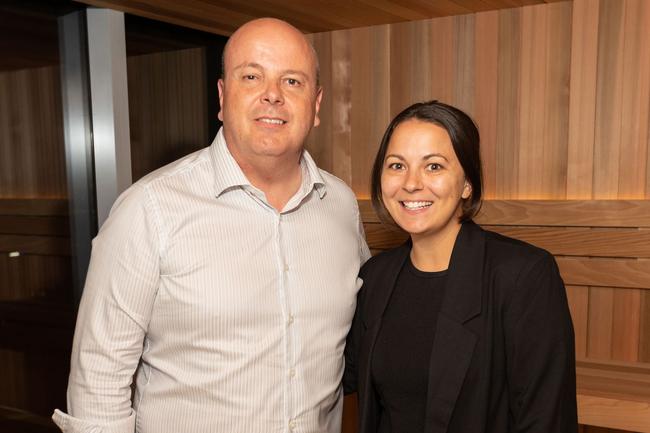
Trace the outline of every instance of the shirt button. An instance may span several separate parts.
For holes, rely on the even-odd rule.
[[[293,368],[289,370],[289,375],[292,379],[295,375],[295,368],[294,370]]]
[[[296,428],[296,422],[293,420],[289,422],[289,427],[292,431],[293,430]]]
[[[294,316],[292,315],[290,315],[287,321],[288,326],[289,325],[293,324],[294,320]]]
[[[284,271],[287,272],[288,272],[289,268],[289,267],[286,263],[284,266]]]

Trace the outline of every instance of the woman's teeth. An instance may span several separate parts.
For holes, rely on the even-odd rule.
[[[401,201],[402,205],[406,208],[410,210],[415,210],[431,206],[433,202],[429,201]]]

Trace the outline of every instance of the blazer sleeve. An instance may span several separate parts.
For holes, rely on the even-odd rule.
[[[577,421],[574,333],[564,286],[554,259],[546,252],[543,257],[523,269],[517,279],[514,291],[511,295],[504,313],[504,328],[507,357],[507,372],[511,413],[513,417],[514,432],[539,433],[577,433]]]
[[[367,290],[366,284],[364,283],[358,293],[355,313],[353,319],[346,341],[345,352],[344,350],[345,366],[343,381],[344,394],[351,394],[357,392],[358,388],[358,356],[361,339],[363,335],[364,327],[362,316],[362,308]],[[366,265],[360,270],[359,278],[364,279]]]

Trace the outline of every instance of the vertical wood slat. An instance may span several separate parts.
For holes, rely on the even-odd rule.
[[[648,113],[650,101],[650,47],[646,30],[650,25],[650,3],[644,0],[627,0],[625,4],[622,31],[624,50],[622,54],[622,93],[621,97],[622,103],[620,147],[624,147],[620,153],[619,165],[618,198],[642,198],[646,179],[648,151],[648,116],[640,116],[639,113]]]
[[[319,117],[321,121],[321,125],[311,132],[307,139],[306,147],[312,156],[319,164],[321,168],[329,172],[334,173],[332,138],[334,128],[323,125],[333,125],[332,112],[332,108],[334,104],[334,99],[339,96],[340,90],[335,88],[332,84],[332,75],[335,73],[336,63],[333,58],[332,47],[331,43],[332,33],[320,33],[307,36],[310,40],[318,54],[320,65],[320,85],[324,89],[320,107]]]
[[[332,86],[336,93],[332,103],[331,119],[332,123],[332,160],[340,162],[334,167],[334,173],[349,184],[352,184],[352,139],[351,132],[352,124],[351,117],[352,97],[351,80],[352,76],[351,63],[351,48],[352,42],[349,31],[338,31],[331,34],[333,68],[331,77]]]
[[[481,145],[481,154],[484,178],[484,196],[489,199],[495,196],[497,187],[496,178],[497,130],[497,111],[498,107],[497,100],[498,88],[493,84],[498,82],[498,12],[490,12],[476,15],[475,44],[475,51],[476,57],[475,61],[474,82],[475,91],[474,112],[475,122],[480,125]]]
[[[592,195],[594,148],[597,66],[598,39],[592,36],[598,34],[599,2],[591,0],[573,0],[572,27],[571,66],[569,116],[569,127],[567,174],[567,199],[589,199]]]
[[[351,126],[352,148],[349,165],[354,180],[356,173],[367,174],[374,158],[373,149],[357,150],[357,142],[384,129],[390,119],[371,127],[372,107],[388,104],[388,118],[413,102],[436,97],[466,109],[476,120],[482,135],[482,151],[485,173],[485,196],[491,199],[516,201],[498,203],[498,211],[517,219],[516,200],[527,199],[620,200],[621,210],[610,214],[597,209],[603,202],[583,202],[587,207],[576,207],[571,215],[560,215],[551,225],[561,227],[572,216],[578,216],[589,207],[592,220],[584,227],[646,227],[647,222],[641,213],[629,220],[620,216],[638,203],[622,201],[650,198],[650,156],[648,150],[650,107],[650,78],[648,5],[641,0],[575,0],[567,2],[480,13],[469,16],[430,20],[386,26],[389,66],[379,73],[388,77],[385,90],[374,92],[372,103],[367,98],[367,83],[353,85],[351,113],[359,116]],[[626,289],[609,287],[596,277],[590,280],[605,287],[571,286],[567,288],[576,330],[578,356],[631,361],[650,360],[650,290],[640,287],[645,279]],[[350,59],[352,69],[372,73],[376,70],[367,57],[354,55]],[[369,191],[360,174],[351,184],[359,197],[367,197]],[[526,216],[531,221],[548,206],[556,206],[549,202]],[[629,264],[642,273],[644,264],[630,256]],[[345,166],[349,162],[333,160],[331,164]],[[606,431],[586,427],[585,432]],[[593,265],[584,261],[585,269]],[[504,221],[505,226],[517,223]]]
[[[566,288],[568,301],[571,313],[575,336],[576,356],[580,358],[585,358],[587,354],[588,320],[589,304],[589,288],[584,286],[567,286]]]
[[[497,86],[498,90],[497,99],[499,103],[497,115],[497,142],[495,175],[496,185],[496,197],[503,199],[516,198],[519,194],[518,174],[519,168],[519,148],[520,100],[520,77],[519,64],[522,49],[521,44],[521,9],[512,9],[499,12],[498,42],[498,75]]]
[[[67,197],[67,192],[61,98],[59,76],[59,68],[55,66],[15,71],[0,72],[0,144],[0,197]]]
[[[609,199],[616,198],[618,193],[619,164],[621,127],[623,75],[623,64],[619,56],[624,52],[622,26],[625,3],[619,0],[601,0],[600,5],[598,40],[598,62],[596,92],[596,113],[594,163],[594,183],[593,198],[600,199]]]
[[[641,301],[641,291],[632,289],[617,289],[614,294],[612,309],[612,348],[611,357],[615,360],[635,362],[639,360],[639,349]]]
[[[127,61],[127,70],[129,93],[129,121],[131,137],[131,151],[132,173],[134,181],[153,170],[191,152],[209,145],[208,129],[205,68],[205,55],[203,47],[182,50],[156,53],[129,57]]]
[[[385,129],[390,120],[390,71],[391,65],[390,36],[390,30],[388,26],[378,26],[369,28],[351,30],[352,40],[351,59],[366,59],[365,68],[356,61],[352,62],[352,107],[365,106],[365,110],[352,110],[350,116],[351,120],[352,164],[350,168],[352,180],[351,185],[355,191],[366,197],[370,195],[370,178],[373,161]]]

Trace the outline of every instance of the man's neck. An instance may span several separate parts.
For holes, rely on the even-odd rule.
[[[251,161],[247,160],[243,161],[237,161],[243,172],[252,185],[264,192],[267,200],[272,207],[279,211],[283,209],[286,204],[299,188],[302,180],[302,172],[300,164],[301,153],[288,157],[264,157]]]

